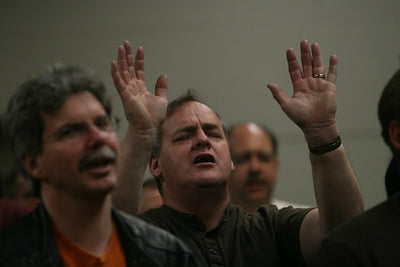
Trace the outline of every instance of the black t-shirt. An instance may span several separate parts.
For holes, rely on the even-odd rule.
[[[391,198],[375,207],[356,217],[348,222],[337,227],[322,244],[318,258],[318,266],[330,267],[331,266],[358,266],[363,267],[396,266],[400,266],[400,193],[397,193]]]
[[[311,209],[296,209],[289,207],[277,210],[276,206],[270,205],[261,206],[255,214],[250,214],[237,206],[229,204],[217,227],[207,231],[206,227],[198,216],[180,212],[165,205],[160,208],[151,210],[141,215],[143,219],[172,233],[185,242],[204,266],[227,266],[231,267],[246,266],[305,266],[300,247],[299,234],[301,224],[305,216]]]

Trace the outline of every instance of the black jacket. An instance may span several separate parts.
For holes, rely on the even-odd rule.
[[[116,224],[121,244],[124,250],[127,264],[128,267],[133,266],[198,266],[193,255],[182,242],[168,233],[162,230],[152,226],[137,218],[125,214],[115,209],[112,212],[113,219]],[[50,222],[49,216],[43,204],[40,204],[34,211],[11,226],[3,230],[0,234],[0,266],[5,267],[11,267],[40,266],[47,267],[63,266],[52,232]]]

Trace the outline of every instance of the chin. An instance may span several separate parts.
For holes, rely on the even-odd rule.
[[[93,192],[95,194],[104,194],[104,195],[108,194],[112,192],[116,185],[116,179],[112,178],[108,179],[103,179],[95,181],[92,184],[88,185],[87,191],[91,191],[87,193]]]
[[[94,187],[89,188],[86,192],[82,192],[85,196],[89,196],[95,198],[105,198],[109,195],[110,195],[113,190],[115,186],[98,186],[94,188]]]
[[[199,187],[204,188],[218,187],[222,186],[226,186],[227,183],[227,179],[223,179],[209,178],[203,178],[202,180],[197,183]]]

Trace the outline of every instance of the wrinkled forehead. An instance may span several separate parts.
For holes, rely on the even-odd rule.
[[[215,112],[207,106],[201,103],[197,102],[188,102],[177,108],[174,112],[167,117],[164,122],[162,127],[164,133],[171,133],[178,129],[182,127],[193,125],[197,125],[199,126],[209,124],[215,124],[223,130],[223,124],[221,120]]]

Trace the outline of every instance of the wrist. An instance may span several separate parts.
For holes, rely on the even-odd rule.
[[[320,127],[308,128],[307,130],[303,130],[303,131],[308,147],[316,147],[323,146],[330,143],[334,142],[338,137],[340,135],[336,125],[335,123],[325,127]]]
[[[340,147],[341,143],[341,139],[339,135],[333,142],[327,143],[323,145],[317,146],[310,146],[308,147],[310,152],[313,154],[319,155],[327,153],[335,150]]]
[[[129,143],[129,145],[133,145],[137,148],[138,147],[142,148],[151,149],[155,142],[157,138],[157,128],[143,129],[139,129],[132,127],[129,125],[124,138],[124,143]]]

